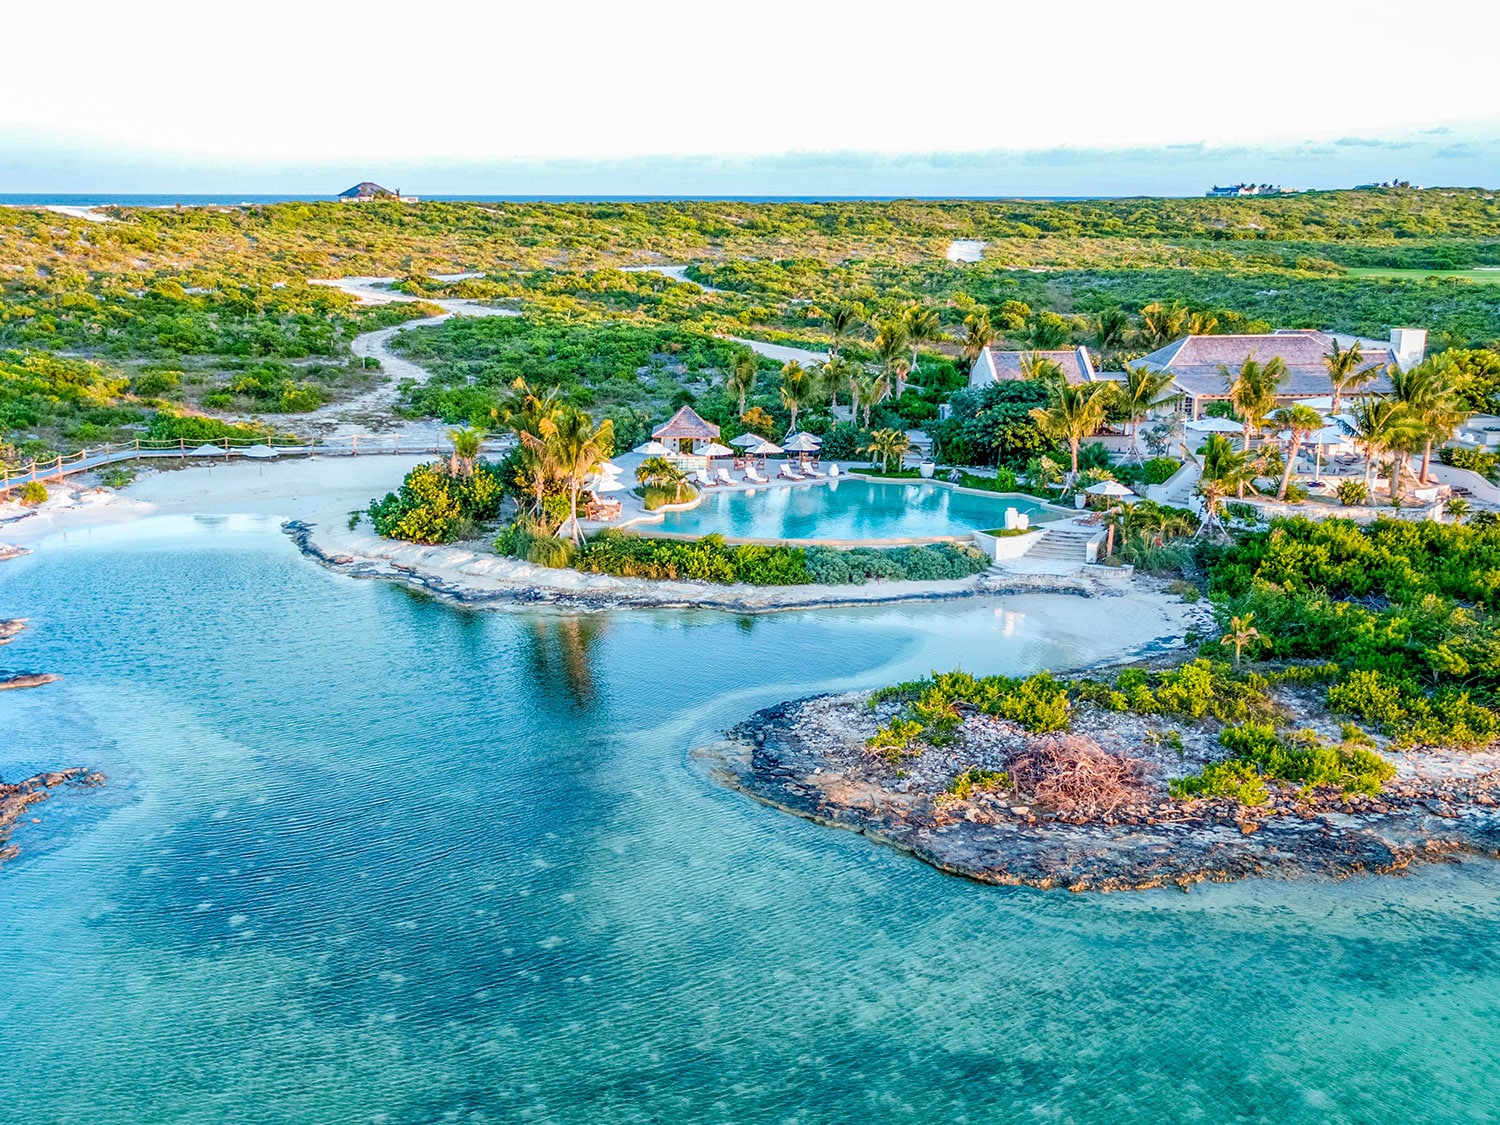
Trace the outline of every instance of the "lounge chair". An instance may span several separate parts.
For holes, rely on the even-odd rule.
[[[769,478],[762,476],[754,466],[747,466],[745,470],[745,479],[748,483],[759,484],[765,484],[769,483]]]
[[[729,472],[727,468],[721,468],[717,470],[716,477],[717,483],[722,486],[732,486],[736,484]]]
[[[805,479],[802,475],[795,470],[787,463],[783,463],[780,467],[778,475],[782,478],[795,482],[799,482]]]
[[[690,478],[692,482],[704,488],[713,487],[715,482],[710,478],[705,470],[700,469],[694,471]]]
[[[826,479],[827,474],[810,464],[803,466],[801,471],[808,477],[814,479]]]

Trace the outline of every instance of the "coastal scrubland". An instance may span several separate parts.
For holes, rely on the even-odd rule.
[[[1428,326],[1434,347],[1485,347],[1500,337],[1500,289],[1458,277],[1415,278],[1351,275],[1349,269],[1465,270],[1500,263],[1500,207],[1492,191],[1391,189],[1228,200],[523,203],[321,204],[110,210],[109,224],[13,207],[0,213],[0,360],[15,366],[40,353],[98,366],[97,381],[114,386],[85,409],[0,386],[11,460],[138,433],[157,411],[199,412],[231,419],[301,413],[358,393],[382,375],[349,355],[351,336],[435,311],[421,302],[369,307],[312,279],[353,275],[391,276],[409,296],[500,302],[524,316],[479,327],[459,319],[408,333],[402,346],[438,376],[400,400],[406,414],[473,422],[495,410],[505,381],[547,368],[573,404],[607,413],[624,427],[686,398],[725,414],[736,351],[729,335],[835,350],[856,368],[893,362],[892,325],[916,307],[933,315],[909,320],[902,394],[883,395],[863,431],[932,421],[940,401],[959,386],[977,340],[1030,349],[1088,344],[1105,364],[1122,364],[1179,332],[1308,326],[1378,335],[1395,323]],[[762,360],[748,399],[778,421],[786,414],[777,365]],[[954,237],[985,241],[981,262],[949,263],[943,251]],[[682,263],[691,281],[622,267]],[[833,426],[815,403],[809,425]],[[31,399],[19,416],[9,409],[16,395]],[[855,386],[829,397],[850,403]],[[479,273],[446,281],[433,274]]]

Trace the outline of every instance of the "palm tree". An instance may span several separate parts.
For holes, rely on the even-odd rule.
[[[1226,498],[1232,494],[1242,495],[1246,488],[1254,491],[1255,468],[1247,451],[1234,449],[1229,439],[1221,434],[1209,434],[1198,451],[1201,467],[1197,490],[1204,502],[1204,511],[1198,534],[1213,528],[1224,531],[1219,513]]]
[[[1456,383],[1450,366],[1435,359],[1428,359],[1403,372],[1398,367],[1390,370],[1392,389],[1390,398],[1404,406],[1410,420],[1423,430],[1421,483],[1427,484],[1434,439],[1446,441],[1468,413],[1459,402]]]
[[[1218,326],[1219,320],[1216,314],[1206,311],[1190,312],[1186,320],[1186,328],[1189,335],[1209,335],[1214,333]]]
[[[894,387],[897,399],[904,391],[904,385],[895,377],[894,368],[898,360],[902,359],[908,340],[904,320],[900,318],[892,318],[878,322],[875,326],[874,347],[886,377],[886,388]]]
[[[1055,361],[1034,351],[1022,353],[1019,363],[1022,380],[1044,382],[1066,382],[1066,377],[1060,365]]]
[[[1308,435],[1322,427],[1324,418],[1315,410],[1304,404],[1298,403],[1275,411],[1271,416],[1271,421],[1280,428],[1291,430],[1291,437],[1284,470],[1276,496],[1277,501],[1285,500],[1294,470],[1295,460],[1302,444]]]
[[[679,466],[661,456],[646,457],[636,469],[636,479],[641,485],[671,492],[675,500],[680,500],[687,485],[686,475]]]
[[[837,398],[842,390],[850,387],[854,366],[842,356],[836,354],[822,364],[821,371],[822,390],[828,395],[831,407],[838,407]]]
[[[1092,318],[1092,328],[1095,346],[1101,353],[1115,351],[1125,347],[1131,330],[1130,316],[1120,307],[1113,307],[1101,311]]]
[[[884,398],[889,388],[885,371],[863,372],[852,379],[853,402],[856,412],[863,408],[865,428],[869,428],[873,406]]]
[[[544,424],[556,418],[563,408],[555,387],[539,392],[519,377],[512,385],[509,400],[497,413],[511,428],[520,442],[521,458],[521,473],[533,498],[533,514],[540,520],[544,511],[544,501],[548,486],[557,480],[557,469],[548,452],[543,432]]]
[[[1158,301],[1150,303],[1141,310],[1140,342],[1149,350],[1155,350],[1186,334],[1189,312],[1180,302],[1163,303]]]
[[[833,340],[828,351],[830,359],[839,358],[842,340],[846,338],[864,314],[863,308],[858,303],[839,301],[827,315],[826,326]]]
[[[784,365],[781,372],[780,396],[783,405],[790,413],[790,425],[787,434],[796,432],[798,415],[805,403],[814,396],[813,377],[794,359]]]
[[[1237,375],[1233,375],[1226,366],[1220,365],[1221,375],[1230,380],[1229,400],[1241,417],[1243,425],[1243,450],[1249,451],[1253,433],[1261,428],[1267,415],[1275,408],[1278,387],[1287,375],[1285,363],[1279,356],[1264,364],[1257,362],[1252,355],[1243,362]]]
[[[746,398],[754,389],[758,374],[758,358],[751,350],[743,349],[735,353],[730,370],[725,382],[726,390],[738,399],[738,415],[743,417],[746,407]]]
[[[1231,616],[1228,629],[1219,642],[1223,646],[1232,646],[1234,651],[1234,667],[1236,671],[1240,670],[1243,649],[1252,644],[1262,646],[1270,640],[1253,625],[1254,612],[1248,612],[1242,616]]]
[[[918,369],[918,346],[923,343],[936,342],[942,339],[942,330],[940,318],[937,310],[918,304],[914,304],[907,307],[903,314],[902,321],[911,350],[909,373],[915,375]],[[897,384],[904,389],[904,379]]]
[[[450,429],[448,435],[453,444],[453,452],[450,459],[450,475],[457,477],[466,477],[472,475],[487,431],[481,428],[462,427]]]
[[[861,448],[861,452],[870,453],[873,465],[875,457],[879,458],[884,471],[889,472],[892,460],[900,461],[911,447],[911,442],[905,433],[894,429],[882,429],[871,433],[869,444]]]
[[[1454,496],[1445,503],[1445,510],[1455,523],[1461,523],[1463,519],[1471,510],[1471,506],[1468,500],[1459,496]]]
[[[587,412],[568,406],[556,417],[542,422],[542,437],[559,470],[569,496],[569,510],[574,542],[580,543],[583,535],[575,514],[585,478],[613,451],[613,422],[607,418],[596,425]]]
[[[1361,344],[1356,340],[1346,349],[1340,349],[1336,339],[1331,342],[1330,351],[1323,357],[1333,391],[1330,414],[1338,414],[1342,396],[1371,380],[1377,372],[1375,368],[1360,369],[1363,359]]]
[[[1172,382],[1172,376],[1166,372],[1154,372],[1142,366],[1130,367],[1126,366],[1125,378],[1120,385],[1122,404],[1131,429],[1130,452],[1138,459],[1140,455],[1138,441],[1139,424],[1154,410],[1181,399],[1181,393],[1165,393]]]
[[[1346,426],[1356,444],[1364,450],[1366,461],[1364,480],[1367,491],[1373,491],[1372,481],[1379,456],[1413,439],[1415,428],[1405,407],[1399,402],[1386,398],[1377,398],[1356,402],[1352,410],[1353,423]],[[1392,492],[1398,488],[1393,474]]]
[[[1033,408],[1029,413],[1043,434],[1051,440],[1067,442],[1070,450],[1072,479],[1078,475],[1078,452],[1081,441],[1095,432],[1104,422],[1112,397],[1117,392],[1113,383],[1095,383],[1072,386],[1064,382],[1053,382],[1051,386],[1052,403],[1048,408]]]
[[[982,308],[967,315],[963,321],[964,331],[962,347],[962,354],[967,366],[972,367],[977,360],[982,350],[989,345],[994,336],[994,329],[987,309]]]

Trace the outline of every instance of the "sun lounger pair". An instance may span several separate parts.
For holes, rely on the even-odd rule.
[[[732,486],[736,484],[728,470],[724,468],[717,469],[716,478],[717,483],[722,486]]]
[[[690,479],[695,484],[705,488],[713,487],[715,483],[709,476],[705,470],[700,469],[693,472]]]

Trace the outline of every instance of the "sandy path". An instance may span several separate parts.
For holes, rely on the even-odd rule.
[[[720,293],[724,290],[699,282],[687,276],[686,271],[689,267],[685,265],[641,265],[622,267],[622,272],[654,272],[668,277],[677,282],[695,285],[706,293]]]
[[[761,355],[783,363],[795,361],[805,365],[820,365],[827,361],[828,355],[826,351],[818,351],[730,336],[729,339],[744,346]]]
[[[447,427],[432,421],[404,422],[394,417],[393,409],[400,384],[406,379],[425,384],[432,372],[392,351],[388,345],[395,335],[408,328],[439,324],[453,316],[519,316],[519,312],[484,305],[468,299],[427,299],[425,303],[434,304],[445,310],[441,315],[407,321],[402,324],[361,334],[350,341],[351,352],[357,357],[378,359],[386,378],[380,385],[348,401],[330,404],[297,419],[328,437],[367,432],[372,429],[416,436],[442,431]],[[311,283],[337,288],[370,305],[411,303],[420,299],[390,289],[395,277],[351,277],[340,279],[316,280]],[[482,276],[476,273],[432,275],[440,280],[453,281]]]

